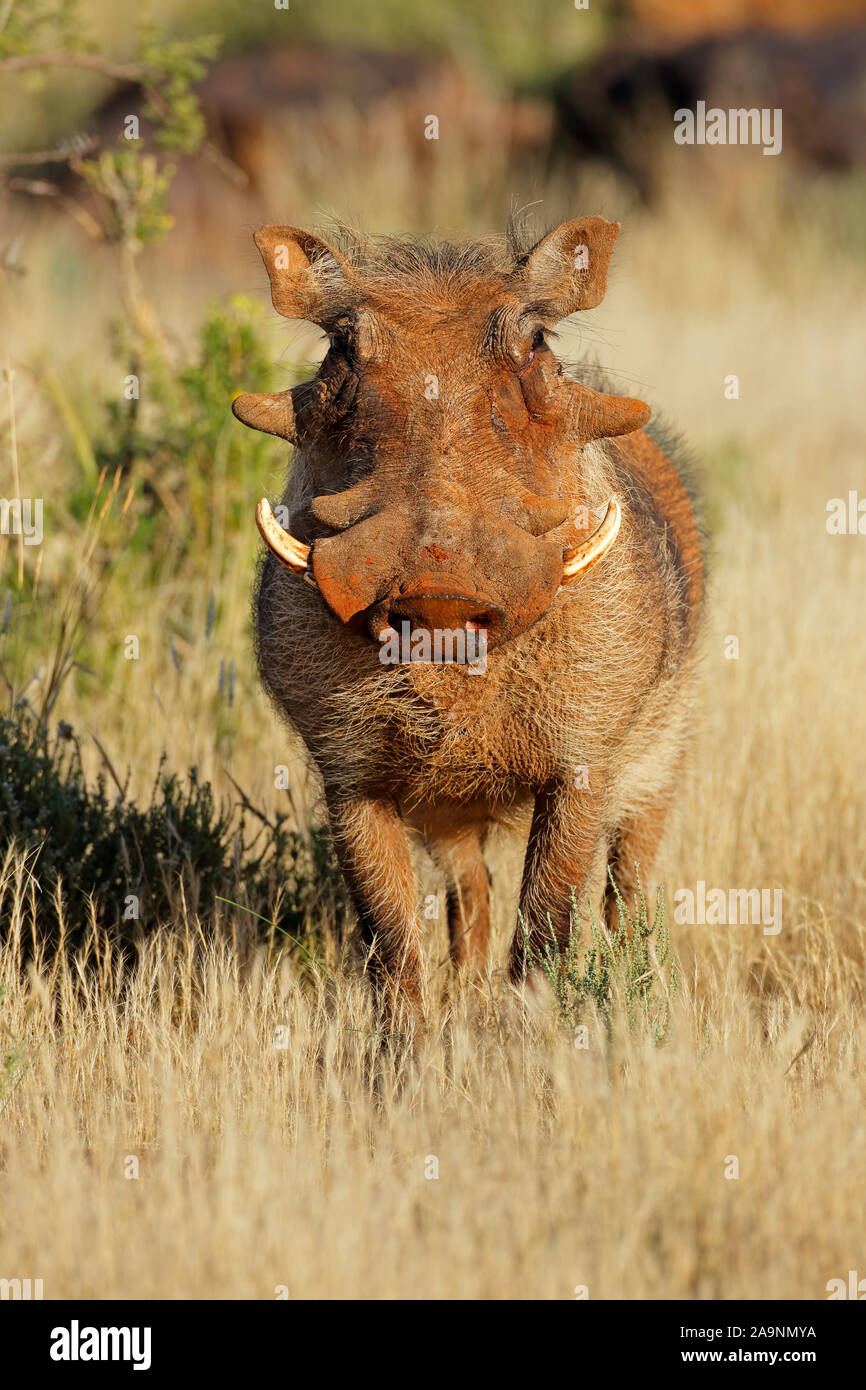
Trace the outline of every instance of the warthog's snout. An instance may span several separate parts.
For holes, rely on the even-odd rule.
[[[484,632],[488,648],[503,636],[506,625],[504,608],[485,595],[466,591],[471,585],[447,584],[432,581],[419,585],[419,592],[401,594],[378,603],[368,612],[367,629],[374,641],[381,641],[389,629],[402,633],[407,622],[411,635],[420,630],[431,633],[450,631]]]
[[[307,577],[333,612],[352,631],[380,642],[388,629],[400,631],[407,621],[412,631],[485,631],[488,648],[514,638],[530,627],[549,610],[559,589],[594,566],[612,547],[620,530],[621,510],[618,500],[611,498],[602,523],[579,546],[568,549],[532,536],[505,520],[489,530],[481,525],[467,529],[463,545],[455,549],[427,540],[422,546],[404,517],[402,523],[390,512],[380,513],[337,535],[306,546],[280,528],[265,498],[256,509],[259,528],[274,556],[286,567]],[[430,574],[420,569],[421,554],[442,566]],[[476,582],[458,575],[475,574]]]

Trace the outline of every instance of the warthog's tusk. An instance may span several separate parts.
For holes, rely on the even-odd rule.
[[[580,574],[585,572],[601,559],[613,545],[619,531],[621,522],[621,507],[615,496],[610,499],[604,519],[595,532],[582,544],[565,552],[563,559],[563,571],[561,583],[566,584]]]
[[[310,553],[310,547],[301,543],[279,525],[266,498],[262,498],[258,503],[256,509],[256,524],[269,550],[284,566],[296,573],[303,573],[307,570]]]

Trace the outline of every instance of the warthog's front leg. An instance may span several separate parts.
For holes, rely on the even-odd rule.
[[[522,921],[518,925],[511,947],[510,972],[513,983],[521,981],[543,952],[553,944],[562,952],[567,945],[571,923],[572,891],[580,903],[597,878],[600,886],[606,857],[606,841],[602,831],[599,793],[557,782],[549,785],[537,796],[524,867],[520,906]]]
[[[328,810],[337,856],[357,912],[362,942],[369,955],[369,970],[383,1004],[392,1012],[402,1001],[417,1011],[422,1003],[422,955],[416,891],[406,831],[395,805],[387,799],[328,797]]]

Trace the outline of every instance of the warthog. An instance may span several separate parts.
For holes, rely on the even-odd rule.
[[[510,976],[521,980],[530,954],[555,932],[562,945],[569,933],[572,892],[611,908],[607,867],[627,900],[635,889],[635,862],[650,869],[680,770],[690,705],[690,677],[702,592],[700,536],[687,491],[671,459],[643,428],[651,412],[642,402],[596,391],[566,373],[547,342],[557,321],[601,302],[618,225],[595,215],[567,222],[527,249],[513,232],[506,241],[440,245],[340,234],[339,249],[294,226],[267,226],[256,234],[278,312],[320,324],[331,344],[315,379],[279,394],[239,396],[232,409],[242,422],[294,442],[297,451],[283,500],[288,533],[263,500],[256,515],[267,546],[257,592],[258,657],[263,682],[279,709],[299,731],[321,774],[334,844],[357,913],[373,976],[388,998],[422,1002],[422,919],[410,853],[410,835],[420,833],[446,874],[452,957],[480,970],[487,958],[490,917],[483,841],[492,824],[530,825],[522,882],[521,919],[511,947]],[[432,637],[460,634],[440,661]]]

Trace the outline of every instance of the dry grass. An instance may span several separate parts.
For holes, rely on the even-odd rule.
[[[827,233],[751,201],[729,206],[677,202],[627,223],[617,279],[587,345],[680,423],[706,460],[715,549],[693,770],[660,862],[668,893],[693,885],[784,889],[784,927],[777,937],[752,926],[673,928],[684,981],[665,1049],[619,1034],[612,1050],[594,1024],[588,1049],[577,1049],[538,996],[522,1005],[494,967],[487,991],[464,990],[436,969],[429,1032],[410,1049],[384,1050],[362,986],[334,947],[321,973],[213,942],[191,921],[163,925],[126,977],[104,946],[96,973],[45,962],[22,976],[5,952],[0,1040],[19,1057],[0,1112],[0,1275],[44,1278],[46,1297],[270,1297],[285,1284],[293,1297],[569,1298],[584,1285],[592,1298],[824,1298],[827,1281],[863,1264],[864,1037],[864,654],[862,624],[866,539],[826,535],[825,502],[862,485],[863,262],[817,251]],[[174,768],[194,761],[221,786],[226,765],[256,800],[274,807],[273,765],[300,766],[296,747],[269,715],[253,681],[245,608],[254,544],[252,525],[222,596],[215,645],[188,643],[180,673],[167,660],[166,631],[183,601],[194,633],[208,595],[126,589],[103,614],[101,681],[71,682],[56,713],[97,737],[145,789],[164,747]],[[516,851],[500,845],[494,858],[500,962],[514,904]],[[11,861],[4,872],[3,909],[27,932],[27,880]],[[239,666],[234,708],[216,707],[218,659],[231,653]],[[119,629],[142,637],[139,663],[112,656]],[[740,376],[740,400],[724,400],[723,378]],[[724,637],[739,637],[739,661],[725,660]],[[138,1180],[124,1178],[128,1154],[139,1158]],[[739,1160],[739,1178],[725,1178],[731,1154]]]
[[[821,1297],[827,1280],[857,1266],[860,1249],[863,1027],[848,1002],[863,977],[816,912],[798,937],[775,953],[758,990],[743,946],[700,956],[675,1014],[675,1039],[665,1050],[622,1039],[609,1052],[602,1030],[592,1026],[587,1050],[530,1008],[525,1013],[494,983],[491,999],[455,995],[434,1011],[428,1036],[401,1062],[380,1050],[364,991],[350,978],[301,984],[288,964],[269,966],[187,932],[162,934],[145,949],[127,988],[110,958],[92,978],[47,970],[22,986],[9,970],[3,1023],[23,1040],[27,1067],[3,1117],[4,1208],[0,1223],[4,1268],[44,1278],[46,1297],[272,1297],[280,1284],[294,1297],[569,1298],[583,1284],[592,1297]],[[732,1154],[739,1162],[739,1180],[724,1178]],[[138,1180],[126,1178],[130,1154],[138,1158]]]

